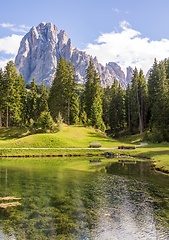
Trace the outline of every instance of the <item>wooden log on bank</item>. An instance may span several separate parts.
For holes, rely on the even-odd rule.
[[[117,147],[119,148],[117,149],[135,149],[137,147],[135,146],[128,146],[122,145]]]

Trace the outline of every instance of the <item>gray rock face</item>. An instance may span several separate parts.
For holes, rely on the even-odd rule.
[[[85,83],[86,68],[88,67],[91,56],[86,53],[87,52],[80,51],[76,48],[73,50],[71,40],[67,38],[67,33],[62,29],[58,34],[58,29],[54,24],[50,23],[46,23],[42,22],[36,27],[32,27],[30,31],[24,36],[21,42],[15,61],[17,71],[20,75],[22,73],[26,83],[30,83],[34,76],[36,83],[40,85],[43,80],[46,86],[51,86],[54,76],[58,61],[61,55],[68,61],[71,60],[75,68],[78,79],[78,83]],[[104,87],[113,85],[114,79],[119,83],[120,83],[123,89],[126,88],[127,84],[124,73],[121,69],[120,66],[113,62],[109,63],[104,66],[98,62],[97,57],[91,59],[93,59],[94,66],[97,71],[100,78],[100,85]]]
[[[131,68],[130,65],[127,69],[127,74],[126,79],[127,85],[129,83],[131,86],[131,80],[133,76],[133,72],[134,72],[133,68]]]

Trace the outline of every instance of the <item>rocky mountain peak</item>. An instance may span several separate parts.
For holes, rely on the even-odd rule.
[[[71,39],[68,39],[66,31],[61,29],[58,34],[58,29],[54,24],[42,22],[36,27],[32,27],[30,31],[24,36],[20,44],[19,50],[17,55],[15,59],[16,68],[19,74],[22,73],[26,83],[30,83],[34,77],[37,83],[37,84],[41,84],[43,80],[46,86],[51,86],[53,79],[58,60],[59,60],[61,55],[68,61],[71,60],[75,68],[79,83],[85,83],[86,68],[88,67],[91,56],[86,53],[87,52],[80,51],[76,48],[73,49]],[[123,72],[118,64],[112,62],[108,63],[105,67],[99,63],[96,57],[92,58],[94,66],[97,71],[100,78],[100,84],[104,87],[113,85],[114,79],[121,84],[122,88],[126,88],[126,81],[125,76]]]

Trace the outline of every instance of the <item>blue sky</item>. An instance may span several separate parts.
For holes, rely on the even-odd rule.
[[[130,66],[135,67],[142,68],[145,74],[148,69],[152,66],[155,56],[158,61],[169,57],[169,0],[144,0],[140,1],[130,0],[106,0],[102,1],[96,0],[52,0],[44,1],[28,0],[30,1],[17,0],[13,1],[9,0],[1,1],[0,28],[0,67],[4,67],[7,61],[14,58],[17,52],[21,38],[27,33],[32,26],[36,26],[41,22],[51,22],[57,26],[59,30],[66,30],[69,39],[71,38],[73,47],[84,50],[93,56],[97,56],[98,60],[104,65],[110,61],[118,63],[124,71],[126,67]]]

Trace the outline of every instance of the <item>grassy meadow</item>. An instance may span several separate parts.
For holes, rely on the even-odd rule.
[[[98,130],[91,128],[79,126],[71,126],[63,125],[62,130],[56,133],[43,133],[31,135],[28,135],[28,130],[25,128],[0,128],[0,155],[3,156],[46,156],[51,155],[56,156],[69,156],[73,155],[75,156],[98,155],[102,155],[106,152],[109,151],[123,155],[128,155],[136,157],[147,158],[151,159],[154,164],[156,169],[169,173],[169,143],[161,143],[155,144],[149,143],[145,146],[137,147],[133,150],[121,150],[115,149],[109,150],[88,148],[90,143],[101,143],[102,148],[117,148],[118,146],[123,144],[128,145],[134,145],[139,146],[143,138],[143,134],[131,135],[124,137],[118,138],[117,140],[109,138],[103,133]],[[76,149],[78,148],[87,148],[85,149]],[[6,148],[12,148],[10,149],[4,149]],[[25,148],[27,149],[20,149]],[[73,149],[66,149],[71,148]]]

